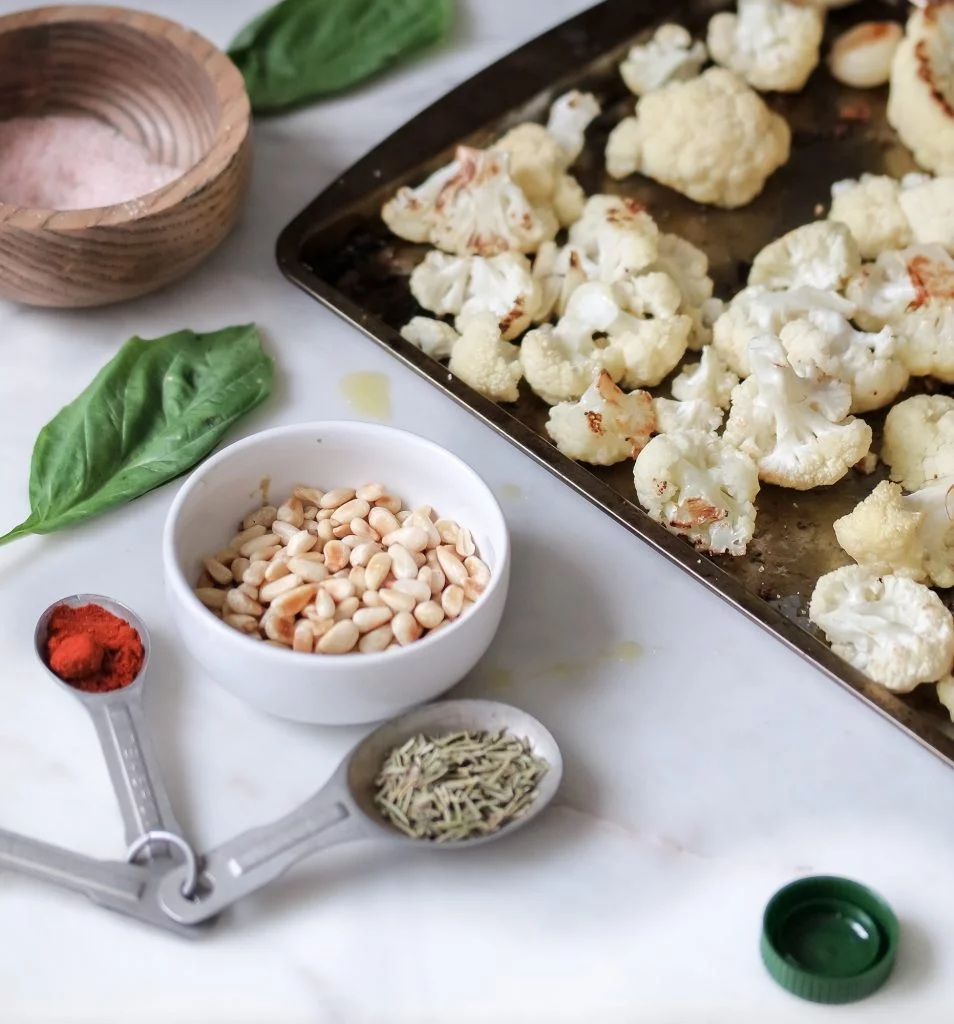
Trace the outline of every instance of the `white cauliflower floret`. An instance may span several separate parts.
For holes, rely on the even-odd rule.
[[[810,375],[816,368],[826,375],[841,381],[850,387],[852,399],[850,412],[858,414],[888,406],[908,384],[909,373],[891,328],[886,327],[876,334],[857,331],[841,314],[831,311],[816,310],[783,326],[779,336],[791,364],[801,376]]]
[[[712,325],[724,309],[721,301],[712,297],[714,284],[708,273],[709,263],[706,253],[685,239],[671,233],[661,233],[658,240],[658,255],[650,270],[664,272],[676,282],[682,297],[678,311],[692,318],[693,328],[688,347],[697,351],[710,342]]]
[[[702,351],[699,363],[686,365],[681,373],[672,381],[671,389],[673,397],[684,402],[701,400],[722,409],[728,409],[732,391],[739,382],[739,377],[728,369],[716,350],[711,346],[707,346]]]
[[[710,19],[707,36],[708,51],[713,61],[739,74],[753,87],[762,91],[799,92],[820,60],[820,46],[824,30],[824,15],[817,9],[780,0],[738,0],[737,13],[719,12]]]
[[[773,290],[783,290],[804,286],[825,290],[839,291],[861,267],[861,257],[856,243],[849,229],[839,222],[822,220],[803,225],[785,234],[762,249],[754,259],[748,279],[748,285],[762,285]]]
[[[412,242],[428,242],[449,253],[490,256],[509,251],[534,252],[543,241],[556,236],[559,225],[553,211],[547,206],[534,206],[510,175],[510,156],[507,152],[459,146],[452,163],[438,170],[416,188],[403,187],[382,208],[382,218],[393,233]]]
[[[585,131],[593,120],[599,116],[601,108],[594,94],[571,90],[554,101],[550,108],[547,125],[547,130],[560,146],[564,154],[565,166],[569,166],[580,156],[585,144]]]
[[[753,341],[750,347],[751,375],[734,390],[724,438],[757,461],[761,481],[799,490],[833,485],[868,453],[872,437],[871,429],[864,421],[847,417],[851,401],[851,389],[839,381],[818,377],[800,377],[791,366],[778,339],[769,334]]]
[[[676,366],[685,354],[693,322],[688,316],[682,315],[659,319],[641,319],[621,311],[619,317],[609,326],[608,333],[610,346],[622,354],[625,364],[623,382],[626,387],[653,387],[659,384]]]
[[[898,181],[886,175],[862,174],[859,180],[847,179],[836,182],[831,187],[832,201],[828,219],[843,224],[851,231],[863,259],[875,259],[883,250],[905,248],[912,240],[911,226],[900,202],[901,187]]]
[[[942,176],[935,178],[925,175],[910,174],[902,178],[899,204],[911,227],[914,242],[920,245],[941,245],[949,252],[954,253],[954,175]]]
[[[705,43],[699,41],[693,42],[691,34],[681,25],[667,23],[658,27],[653,35],[647,42],[633,46],[619,68],[622,77],[627,87],[638,97],[674,81],[682,81],[698,76],[707,58]]]
[[[410,277],[410,291],[421,307],[440,316],[459,314],[466,297],[471,272],[472,258],[445,253],[439,250],[431,250],[413,270]]]
[[[921,166],[937,174],[954,174],[954,0],[935,0],[922,8],[913,10],[907,22],[905,37],[895,54],[892,66],[887,113],[888,121]]]
[[[500,329],[493,314],[483,313],[472,318],[452,349],[449,365],[450,372],[478,392],[494,401],[513,402],[519,398],[518,386],[522,373],[518,347],[502,339]]]
[[[637,103],[635,118],[624,118],[610,135],[606,151],[607,172],[618,179],[637,171],[666,185],[700,203],[732,208],[746,205],[761,192],[768,177],[789,159],[791,132],[785,120],[768,109],[763,100],[735,74],[722,68],[711,68],[698,77],[685,82],[675,82],[641,97]]]
[[[433,359],[449,359],[453,346],[460,336],[456,330],[445,322],[427,317],[416,316],[401,328],[401,336]]]
[[[930,484],[906,497],[897,483],[882,480],[869,496],[857,505],[851,513],[835,521],[834,530],[839,544],[854,560],[880,574],[888,572],[946,588],[954,585],[954,476]]]
[[[602,371],[578,401],[561,403],[551,408],[546,427],[548,434],[562,453],[572,459],[596,465],[610,465],[638,455],[656,428],[652,397],[645,390],[626,394],[615,385],[607,371]]]
[[[622,355],[617,350],[597,345],[592,338],[597,328],[565,316],[556,326],[546,324],[527,333],[521,341],[520,356],[525,378],[533,391],[548,404],[578,400],[602,370],[606,370],[614,382],[621,377],[624,367]]]
[[[707,433],[717,431],[722,423],[724,411],[706,399],[675,400],[657,396],[654,401],[658,433],[680,433],[691,430],[699,430]]]
[[[823,630],[833,651],[876,682],[897,693],[908,693],[921,683],[938,681],[948,673],[954,660],[954,620],[936,593],[910,579],[890,574],[882,576],[870,569],[857,565],[840,568],[821,577],[814,588],[809,609],[809,619]]]
[[[905,400],[892,407],[885,419],[881,456],[884,463],[889,467],[891,479],[900,482],[907,490],[915,491],[932,482],[954,474],[954,399],[946,395],[919,395]]]
[[[699,550],[720,554],[742,555],[753,535],[756,515],[754,500],[760,487],[754,462],[715,434],[702,431],[689,431],[684,433],[661,434],[650,441],[638,456],[634,469],[634,482],[639,502],[651,517],[674,533],[684,536]]]
[[[761,286],[750,286],[735,295],[713,326],[713,346],[731,370],[743,378],[749,375],[749,346],[754,339],[765,334],[779,334],[783,326],[792,320],[804,317],[815,309],[832,310],[849,319],[855,312],[854,304],[834,292],[805,287],[776,292]]]
[[[948,383],[954,383],[954,259],[939,245],[925,245],[882,253],[874,264],[868,264],[847,284],[846,295],[857,305],[856,320],[865,329],[874,330],[888,324],[900,339],[904,358],[913,376],[933,375]]]
[[[543,322],[553,315],[562,316],[570,297],[578,286],[598,277],[597,265],[578,247],[570,244],[560,247],[554,242],[546,242],[540,247],[533,264],[532,274],[538,285],[538,303],[534,318],[535,322]]]
[[[472,257],[466,296],[455,322],[458,332],[464,332],[468,323],[476,316],[489,311],[495,316],[505,340],[511,340],[519,336],[530,324],[539,302],[540,295],[539,284],[533,279],[531,264],[524,255],[517,253],[504,253],[490,258]]]
[[[615,281],[613,285],[614,296],[622,309],[639,317],[648,317],[662,318],[674,316],[682,304],[682,297],[679,287],[669,274],[659,271],[649,271]]]
[[[556,188],[552,200],[553,210],[561,227],[568,227],[577,221],[582,214],[585,205],[586,193],[576,178],[569,174],[563,174],[558,178]]]
[[[579,220],[569,228],[569,243],[578,248],[589,258],[596,261],[600,279],[609,283],[645,269],[656,260],[658,253],[659,230],[655,222],[642,205],[630,199],[606,194],[597,194],[589,197]]]

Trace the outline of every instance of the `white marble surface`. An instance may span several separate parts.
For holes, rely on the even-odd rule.
[[[195,1022],[308,1024],[631,1021],[666,1022],[937,1021],[954,1005],[954,946],[949,939],[954,892],[954,776],[941,763],[724,606],[283,280],[273,262],[273,241],[290,216],[372,145],[458,82],[517,44],[586,5],[580,0],[464,0],[455,38],[439,54],[341,100],[258,126],[255,182],[241,227],[207,267],[165,294],[110,310],[69,314],[0,307],[0,484],[4,525],[23,518],[31,445],[39,428],[84,385],[127,336],[258,320],[281,367],[276,395],[240,432],[311,418],[355,415],[339,391],[343,374],[374,369],[390,377],[391,421],[452,447],[509,496],[505,503],[514,541],[514,582],[507,620],[487,659],[459,692],[501,696],[542,717],[565,747],[568,771],[560,805],[510,843],[449,857],[368,847],[319,857],[239,908],[208,941],[194,944],[157,934],[31,881],[0,874],[0,1020],[7,1022]],[[257,716],[213,685],[178,649],[160,587],[159,535],[175,484],[71,533],[0,548],[0,824],[107,858],[121,854],[122,831],[97,744],[82,709],[49,684],[34,662],[30,640],[35,617],[52,600],[78,589],[105,592],[133,605],[150,623],[156,651],[147,711],[180,820],[202,848],[284,812],[319,785],[359,731],[299,727]],[[805,872],[847,873],[881,889],[903,919],[903,941],[896,976],[878,996],[859,1006],[828,1010],[795,1002],[765,976],[757,953],[760,913],[774,888]],[[221,45],[261,0],[154,0],[154,10],[190,24]],[[613,657],[628,640],[642,646],[635,661]]]

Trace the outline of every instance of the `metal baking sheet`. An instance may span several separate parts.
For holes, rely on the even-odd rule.
[[[399,336],[399,327],[420,311],[408,289],[408,275],[428,249],[391,236],[380,219],[380,207],[402,184],[414,184],[451,159],[456,144],[485,145],[521,120],[543,120],[553,98],[572,87],[593,91],[604,111],[588,132],[588,147],[573,170],[588,193],[619,193],[644,202],[663,230],[680,234],[707,252],[717,294],[726,299],[744,285],[751,259],[764,244],[826,210],[831,182],[867,171],[900,175],[915,167],[884,121],[886,89],[860,92],[841,87],[820,67],[801,94],[766,96],[769,105],[785,116],[793,130],[793,155],[751,205],[731,212],[704,207],[638,175],[618,183],[603,173],[605,136],[634,103],[616,69],[629,46],[663,20],[677,21],[702,38],[710,15],[730,5],[719,0],[671,0],[663,15],[654,0],[605,0],[520,48],[449,93],[378,146],[310,204],[280,235],[277,258],[285,276],[337,313],[635,534],[954,767],[954,731],[931,686],[902,698],[891,694],[833,655],[807,619],[807,603],[818,575],[849,561],[836,545],[831,522],[851,509],[881,478],[853,473],[833,488],[804,493],[764,486],[759,495],[756,535],[745,557],[705,557],[649,519],[636,503],[630,461],[605,470],[584,466],[561,455],[543,431],[548,407],[523,385],[519,403],[499,406],[479,395]],[[828,37],[864,19],[904,21],[908,6],[901,0],[867,0],[829,15]],[[877,443],[881,417],[872,416]]]

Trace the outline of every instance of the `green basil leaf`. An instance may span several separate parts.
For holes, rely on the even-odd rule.
[[[30,533],[48,533],[70,526],[138,497],[185,472],[207,455],[236,420],[260,404],[271,393],[273,362],[263,351],[256,326],[244,324],[204,335],[184,330],[153,341],[132,337],[81,394],[41,430],[34,447],[29,490],[31,513],[27,520],[0,538],[0,545]]]
[[[341,91],[385,69],[407,55],[443,37],[451,24],[454,0],[283,0],[256,18],[235,37],[228,54],[242,72],[254,111],[261,114],[301,104],[322,95]]]

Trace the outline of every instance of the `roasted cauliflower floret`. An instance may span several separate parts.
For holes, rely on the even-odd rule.
[[[483,313],[472,318],[451,351],[449,369],[452,374],[486,397],[499,402],[514,402],[519,398],[518,386],[522,373],[518,347],[502,339],[499,326],[493,314]]]
[[[898,202],[910,226],[914,242],[920,245],[941,245],[950,253],[954,253],[954,175],[934,177],[920,174],[910,174],[902,178]]]
[[[546,427],[548,434],[562,453],[572,459],[597,465],[611,465],[637,455],[647,443],[655,428],[655,416],[652,397],[645,390],[626,394],[615,385],[607,372],[602,371],[578,401],[557,404],[551,408]]]
[[[934,395],[919,395],[905,400],[892,407],[885,419],[881,456],[883,462],[889,467],[891,479],[900,482],[906,490],[915,491],[934,481],[954,475],[954,398],[938,394]]]
[[[570,227],[569,244],[579,249],[589,258],[596,262],[600,279],[608,283],[643,270],[656,260],[658,253],[659,230],[655,222],[642,205],[630,199],[602,194],[589,196],[579,220]]]
[[[761,192],[768,177],[789,159],[791,132],[784,119],[770,111],[761,98],[740,77],[722,68],[711,68],[695,79],[671,83],[638,99],[635,118],[626,118],[610,133],[606,153],[607,172],[614,178],[623,178],[637,171],[666,185],[696,201],[727,208],[744,206]]]
[[[898,181],[886,175],[862,174],[859,180],[847,179],[836,182],[831,187],[832,201],[828,219],[843,224],[851,231],[863,259],[874,260],[883,250],[905,248],[912,240],[911,227],[900,202],[901,187]]]
[[[907,23],[905,37],[896,51],[892,66],[886,118],[921,166],[937,174],[954,174],[954,0],[932,0],[923,7],[914,9]]]
[[[708,273],[709,263],[706,253],[685,239],[671,233],[660,233],[658,241],[658,255],[650,270],[663,272],[675,281],[683,298],[677,311],[691,318],[693,326],[688,348],[697,351],[711,341],[712,325],[724,309],[721,301],[713,298],[714,283]]]
[[[861,258],[857,245],[848,227],[835,221],[825,220],[806,224],[787,233],[763,248],[754,259],[748,279],[748,285],[761,285],[773,290],[785,290],[804,286],[824,290],[839,291],[861,267]]]
[[[633,46],[619,68],[622,77],[627,87],[638,97],[674,81],[683,81],[698,75],[707,58],[706,45],[700,41],[693,42],[691,34],[681,25],[668,23],[660,26],[647,42]]]
[[[922,683],[937,681],[949,673],[954,659],[954,620],[939,597],[925,586],[905,577],[880,574],[866,567],[856,565],[841,568],[822,576],[814,587],[809,610],[809,618],[823,630],[833,651],[876,682],[897,693],[908,693]]]
[[[537,284],[538,302],[534,317],[535,322],[543,322],[555,315],[562,316],[570,297],[577,287],[598,277],[598,269],[595,262],[585,255],[581,248],[569,244],[561,247],[549,240],[541,246],[533,262],[532,273]]]
[[[709,20],[707,46],[713,61],[741,75],[753,88],[763,91],[799,92],[820,60],[820,46],[824,29],[824,15],[819,9],[780,0],[738,0],[737,12],[719,12]]]
[[[820,376],[800,377],[791,366],[778,339],[768,334],[755,340],[750,347],[751,375],[734,390],[724,438],[757,461],[761,481],[799,490],[833,485],[868,453],[872,437],[871,429],[864,421],[847,417],[852,395],[846,384]]]
[[[431,357],[440,360],[449,358],[453,347],[460,336],[452,326],[441,320],[418,316],[413,318],[401,328],[401,336]]]
[[[625,364],[623,380],[626,387],[655,387],[675,368],[686,352],[692,325],[691,318],[680,314],[669,318],[653,319],[641,319],[622,312],[610,327],[608,333],[610,346],[621,353]]]
[[[658,433],[682,433],[686,431],[696,430],[708,433],[718,431],[724,417],[724,410],[705,399],[676,400],[658,396],[654,401]]]
[[[672,382],[671,390],[674,397],[681,401],[703,400],[721,409],[728,409],[732,391],[739,382],[739,377],[728,368],[713,346],[708,346],[702,350],[700,363],[686,365],[681,372]]]
[[[566,166],[571,166],[581,154],[585,144],[585,131],[602,110],[594,94],[571,90],[556,99],[550,109],[547,125],[547,131],[559,144],[564,155]]]
[[[717,554],[743,555],[753,534],[756,516],[754,501],[759,489],[757,469],[751,459],[711,432],[687,431],[661,434],[650,441],[638,455],[634,468],[634,482],[639,502],[651,517],[674,533],[684,536],[699,550]]]

